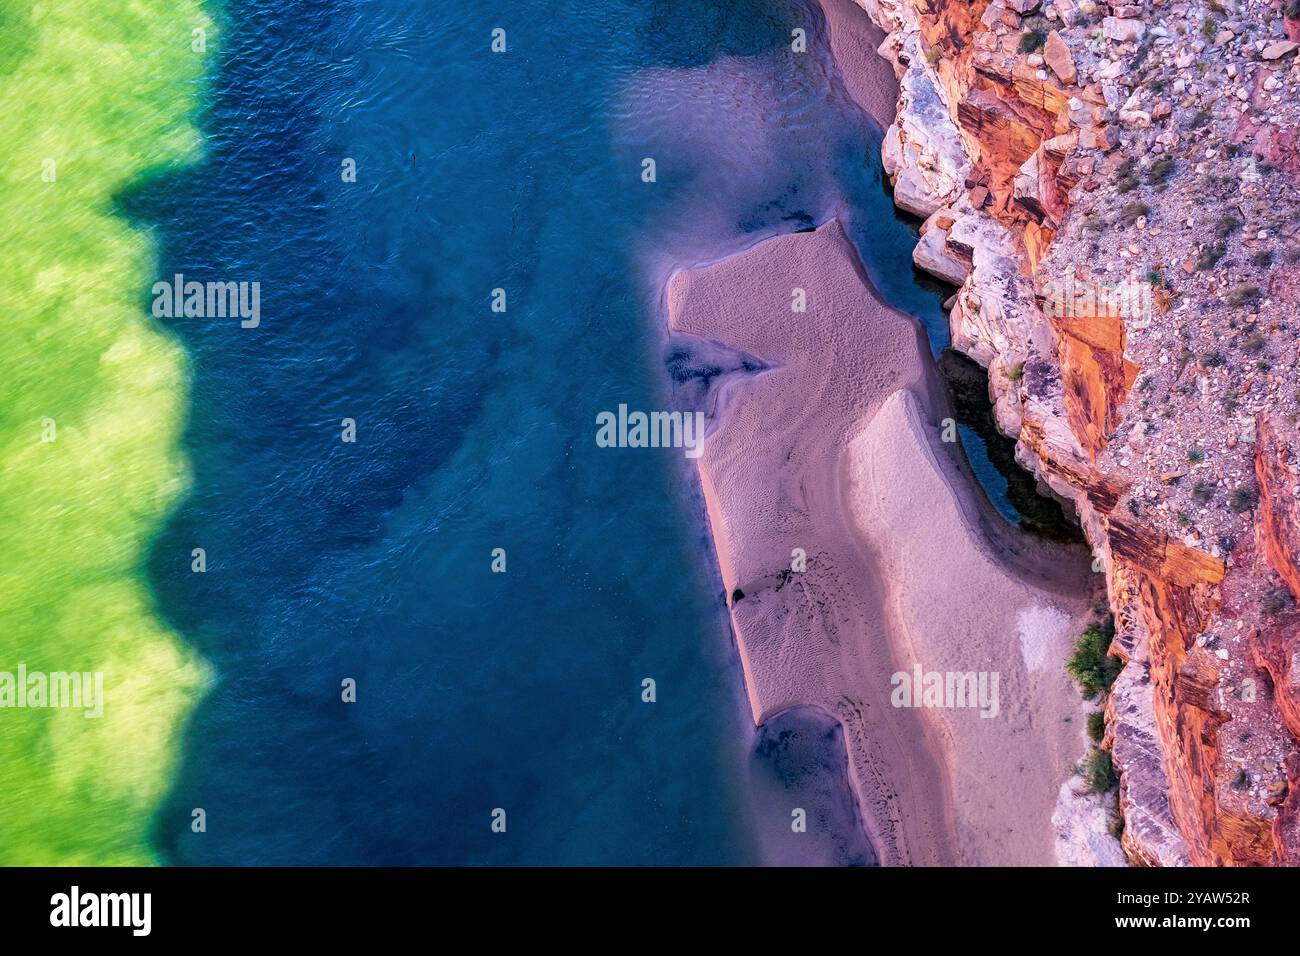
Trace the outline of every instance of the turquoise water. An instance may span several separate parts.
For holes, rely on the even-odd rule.
[[[870,862],[842,775],[843,751],[832,729],[792,714],[764,744],[752,729],[694,477],[680,453],[599,449],[593,439],[597,411],[665,407],[667,386],[655,280],[667,262],[718,255],[833,211],[852,187],[896,230],[875,164],[879,133],[850,111],[820,53],[797,62],[782,54],[793,23],[808,24],[822,49],[821,16],[803,3],[701,2],[516,5],[495,13],[462,1],[414,11],[402,3],[228,3],[203,124],[209,138],[203,163],[159,178],[123,199],[132,221],[152,228],[159,242],[158,277],[261,282],[261,325],[247,330],[231,319],[163,319],[191,358],[190,412],[182,443],[192,470],[192,489],[153,547],[149,572],[163,619],[209,662],[216,682],[184,730],[182,762],[153,828],[162,855],[174,863],[635,863]],[[726,129],[697,130],[664,104],[688,94],[707,115],[738,81],[745,92]],[[751,174],[699,209],[716,163],[700,147],[763,146],[731,161]],[[809,808],[815,833],[790,835],[791,806]],[[642,183],[640,161],[648,147],[659,157],[659,181]],[[490,52],[492,28],[506,29],[507,52]],[[356,421],[356,443],[339,440],[344,418]],[[192,548],[205,549],[207,571],[191,571]],[[506,550],[506,573],[491,572],[495,548]],[[506,833],[491,831],[494,809],[506,810]],[[656,680],[657,701],[641,701],[644,679]],[[206,811],[206,833],[190,827],[195,807]],[[356,702],[339,699],[346,679],[356,681]],[[506,312],[491,310],[496,288],[506,290]]]
[[[924,324],[936,355],[948,342],[941,290],[911,270],[915,226],[894,213],[878,161],[880,133],[848,98],[827,54],[826,25],[812,0],[682,0],[565,6],[525,1],[495,12],[462,0],[426,8],[390,0],[330,3],[234,0],[212,9],[59,3],[0,18],[7,44],[0,72],[13,163],[4,205],[27,237],[0,288],[11,314],[3,480],[7,510],[0,649],[33,669],[104,669],[109,701],[99,722],[56,711],[6,713],[0,753],[11,769],[0,810],[4,862],[239,864],[705,864],[874,862],[846,784],[840,731],[822,715],[796,711],[753,730],[693,468],[677,451],[597,448],[594,421],[601,410],[668,408],[671,371],[662,315],[662,285],[673,268],[715,260],[769,237],[841,216],[876,286]],[[180,273],[192,281],[258,282],[261,321],[247,329],[234,317],[150,317],[151,285]],[[973,463],[1005,515],[1017,517],[974,431],[963,429]],[[791,808],[808,810],[809,833],[791,833]],[[794,27],[808,31],[808,53],[789,50]],[[58,157],[55,182],[29,159]]]

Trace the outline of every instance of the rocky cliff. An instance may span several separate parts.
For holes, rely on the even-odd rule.
[[[1124,849],[1133,862],[1157,865],[1268,865],[1300,862],[1297,785],[1300,765],[1300,479],[1294,310],[1300,299],[1300,65],[1300,4],[1292,0],[1157,0],[1128,4],[1066,0],[857,0],[889,35],[880,49],[900,78],[898,117],[885,136],[884,158],[899,206],[925,219],[914,259],[919,267],[960,286],[950,311],[953,345],[987,367],[998,426],[1017,439],[1017,458],[1049,490],[1073,503],[1107,585],[1117,630],[1112,649],[1126,663],[1108,698],[1106,739],[1119,775]]]

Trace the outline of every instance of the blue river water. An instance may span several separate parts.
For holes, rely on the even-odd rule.
[[[163,617],[211,662],[217,681],[186,727],[182,763],[156,823],[156,844],[176,864],[745,864],[761,862],[872,862],[847,794],[836,728],[790,715],[757,735],[751,724],[694,477],[678,452],[596,447],[594,415],[605,408],[665,408],[667,388],[657,284],[671,266],[727,255],[763,237],[843,214],[870,274],[893,303],[916,314],[943,346],[942,292],[916,283],[909,259],[914,227],[895,216],[879,172],[879,129],[852,107],[829,63],[821,12],[806,0],[603,0],[599,3],[228,0],[219,11],[221,52],[200,123],[209,139],[204,163],[154,181],[123,200],[131,216],[154,227],[162,276],[261,282],[261,326],[220,319],[168,320],[191,356],[191,407],[185,438],[193,487],[153,550],[150,569]],[[811,834],[791,835],[791,807],[810,807]],[[789,56],[792,27],[809,29],[809,55]],[[193,547],[207,551],[207,573],[191,573]],[[657,182],[642,181],[645,156],[656,158]],[[206,810],[206,833],[190,828],[196,807]],[[504,29],[506,52],[492,53],[493,29]],[[345,418],[355,421],[356,442],[341,441]],[[356,681],[356,702],[340,699],[346,679]],[[641,700],[644,679],[655,680],[655,702]],[[506,572],[491,570],[496,548],[505,550]],[[505,311],[493,311],[493,289],[505,290]],[[505,833],[491,828],[496,809],[505,810]]]

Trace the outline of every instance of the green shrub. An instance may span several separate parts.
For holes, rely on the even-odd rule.
[[[1174,158],[1168,155],[1163,155],[1154,162],[1148,172],[1148,182],[1158,186],[1164,186],[1175,170],[1176,164]]]
[[[1092,711],[1087,716],[1087,730],[1090,737],[1094,742],[1100,742],[1105,733],[1105,720],[1103,711]]]
[[[1066,663],[1066,672],[1078,683],[1085,698],[1091,699],[1108,690],[1118,676],[1123,665],[1120,659],[1109,654],[1108,650],[1113,634],[1113,625],[1091,625],[1078,639],[1073,653]]]
[[[1035,52],[1042,49],[1048,37],[1048,32],[1040,28],[1025,30],[1021,35],[1018,46],[1019,52],[1025,54]]]
[[[1083,775],[1089,791],[1096,794],[1102,794],[1111,789],[1117,782],[1110,753],[1095,747],[1086,760],[1083,769]]]

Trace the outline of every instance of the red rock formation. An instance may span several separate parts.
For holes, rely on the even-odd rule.
[[[1060,34],[1040,67],[1017,49],[1023,19],[1001,3],[948,0],[859,0],[896,36],[881,49],[893,49],[900,72],[928,72],[906,59],[914,30],[970,164],[962,192],[934,195],[931,208],[943,210],[946,252],[972,267],[953,313],[954,343],[991,367],[999,423],[1019,440],[1018,457],[1055,491],[1075,501],[1084,528],[1102,559],[1118,630],[1113,650],[1131,663],[1123,679],[1136,698],[1108,703],[1113,743],[1118,719],[1147,722],[1117,728],[1142,754],[1121,770],[1121,805],[1128,821],[1123,847],[1134,862],[1256,866],[1300,861],[1300,612],[1260,615],[1260,581],[1272,570],[1300,600],[1300,480],[1287,442],[1262,421],[1255,464],[1260,493],[1256,542],[1239,543],[1230,564],[1154,529],[1142,515],[1127,508],[1128,481],[1098,462],[1122,422],[1139,367],[1126,356],[1126,318],[1113,309],[1050,309],[1051,295],[1018,299],[1016,272],[1038,290],[1060,279],[1043,264],[1068,215],[1072,190],[1097,188],[1098,153],[1109,153],[1119,140],[1100,88],[1072,86],[1061,77],[1083,76]],[[1269,68],[1260,66],[1251,86],[1260,109],[1245,114],[1233,137],[1279,169],[1300,176],[1296,131],[1264,122]],[[1125,122],[1144,124],[1169,117],[1169,105],[1159,105],[1148,114],[1135,109]],[[1269,288],[1279,298],[1298,285],[1279,267]],[[1010,235],[1014,251],[993,231],[972,223],[990,218]],[[1250,650],[1244,657],[1223,652],[1243,640]],[[1021,375],[997,373],[1011,365],[1018,358]]]
[[[1293,609],[1300,595],[1300,475],[1292,440],[1282,436],[1278,426],[1261,417],[1257,424],[1259,434],[1254,461],[1260,496],[1256,528],[1259,549],[1287,588],[1292,609],[1255,628],[1251,634],[1253,657],[1271,681],[1276,707],[1290,733],[1300,739],[1300,616]],[[1300,811],[1300,758],[1287,761],[1285,782],[1275,784],[1272,795],[1280,806],[1275,832],[1279,861],[1296,853],[1297,816]]]

